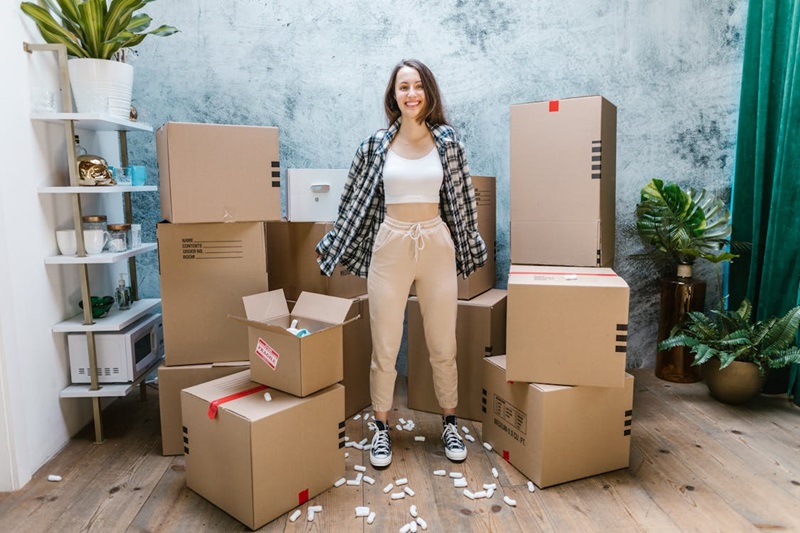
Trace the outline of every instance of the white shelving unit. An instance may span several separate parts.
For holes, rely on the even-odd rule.
[[[63,398],[91,398],[93,407],[95,442],[104,442],[100,398],[125,396],[138,385],[144,398],[146,389],[144,383],[145,377],[163,361],[158,361],[135,382],[115,384],[98,384],[95,333],[120,331],[156,309],[161,303],[160,299],[139,300],[136,273],[135,256],[158,249],[156,243],[148,243],[121,253],[103,253],[95,255],[86,255],[82,231],[75,231],[78,251],[75,256],[58,255],[45,258],[44,263],[50,265],[74,265],[79,269],[82,301],[90,301],[90,284],[88,266],[94,264],[111,264],[127,260],[134,302],[128,310],[112,309],[105,317],[93,319],[91,306],[85,306],[83,312],[55,325],[52,331],[60,333],[78,332],[87,335],[91,384],[71,384],[59,394]],[[116,132],[118,136],[121,166],[128,166],[127,141],[127,132],[154,132],[152,125],[132,121],[112,115],[96,113],[72,113],[72,100],[67,69],[67,55],[65,45],[24,43],[24,50],[30,53],[37,51],[55,52],[58,60],[63,113],[37,113],[31,115],[31,119],[59,125],[64,128],[69,172],[69,184],[38,187],[39,194],[70,195],[72,202],[72,215],[74,227],[78,229],[82,227],[81,195],[119,194],[123,197],[126,224],[133,221],[130,195],[134,193],[158,191],[156,186],[80,186],[74,140],[76,125],[81,129],[99,132]]]

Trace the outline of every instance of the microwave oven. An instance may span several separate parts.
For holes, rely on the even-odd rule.
[[[162,318],[161,313],[154,313],[118,332],[99,332],[94,334],[98,377],[98,383],[125,383],[135,381],[159,359],[163,356],[164,350]],[[83,333],[73,333],[68,335],[68,345],[72,383],[91,383],[90,375],[87,336]]]

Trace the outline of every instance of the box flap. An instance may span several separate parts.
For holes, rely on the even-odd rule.
[[[244,305],[247,319],[252,321],[263,322],[282,316],[289,315],[288,306],[284,294],[283,289],[277,289],[272,291],[246,296],[242,298]]]
[[[293,309],[292,315],[312,319],[333,324],[342,324],[345,320],[353,303],[351,299],[340,298],[331,296],[308,292],[302,292],[299,297]]]
[[[289,332],[285,327],[255,320],[250,320],[230,314],[226,316],[228,318],[259,330],[268,331],[288,336],[295,337],[295,335]]]

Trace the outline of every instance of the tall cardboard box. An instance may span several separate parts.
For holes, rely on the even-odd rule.
[[[510,156],[511,218],[510,233],[511,263],[522,264],[613,267],[615,235],[616,107],[602,96],[585,97],[512,105],[510,112]]]
[[[287,219],[292,222],[334,222],[337,218],[340,199],[348,176],[348,169],[311,169],[289,168],[286,175],[287,205]]]
[[[458,276],[458,292],[457,299],[462,300],[468,300],[494,287],[496,276],[496,178],[487,176],[471,176],[476,198],[478,221],[478,230],[486,245],[488,253],[488,259],[485,265],[466,278]],[[416,289],[413,283],[409,294],[416,297]]]
[[[278,129],[273,127],[167,122],[156,131],[156,141],[159,175],[160,204],[163,218],[174,223],[239,222],[281,220],[281,197]]]
[[[267,290],[266,232],[262,222],[223,224],[158,224],[157,231],[166,365],[171,366],[245,360],[249,359],[246,330],[226,318],[229,314],[244,315],[242,297]]]
[[[235,321],[246,325],[248,338],[252,380],[299,397],[306,396],[343,380],[343,324],[354,321],[359,317],[348,318],[352,305],[351,300],[307,292],[301,293],[290,314],[282,288],[272,291],[248,296],[243,298],[246,317],[229,316]],[[299,336],[287,330],[291,327],[307,330],[305,336]]]
[[[629,466],[634,377],[626,373],[624,387],[612,388],[578,386],[574,387],[508,382],[505,370],[505,356],[484,358],[485,410],[482,421],[482,439],[491,445],[495,451],[538,486],[545,487],[604,473]]]
[[[482,418],[483,359],[487,356],[504,354],[506,349],[506,302],[507,294],[506,290],[492,289],[467,301],[459,301],[456,327],[457,345],[458,391],[459,400],[456,414],[464,419],[478,420]],[[413,297],[408,300],[407,314],[408,334],[408,408],[441,414],[441,408],[435,395],[432,374],[418,299]]]
[[[270,282],[273,289],[282,288],[288,300],[297,300],[301,292],[309,292],[345,298],[353,298],[364,294],[368,291],[366,279],[353,275],[338,264],[330,277],[323,275],[316,260],[315,246],[332,227],[333,223],[288,222],[282,221],[267,223],[267,242],[270,261]]]
[[[508,363],[508,380],[538,383],[608,387],[624,387],[625,379],[629,294],[629,288],[626,282],[611,269],[601,268],[558,267],[511,265],[508,281],[507,349]]]
[[[372,344],[369,309],[369,300],[367,295],[352,299],[352,304],[347,314],[343,328],[343,378],[341,383],[345,388],[345,415],[349,417],[371,405],[369,378],[372,350]]]
[[[249,381],[249,372],[245,371],[185,389],[181,393],[182,415],[187,450],[185,456],[186,486],[252,529],[256,529],[302,504],[329,488],[344,475],[344,389],[337,384],[304,398],[298,398]],[[271,401],[265,401],[264,392],[270,392]]]
[[[162,455],[167,456],[184,454],[184,447],[181,414],[181,406],[180,393],[182,389],[186,388],[245,370],[249,369],[249,361],[179,366],[159,366],[158,371],[158,390],[162,443]]]

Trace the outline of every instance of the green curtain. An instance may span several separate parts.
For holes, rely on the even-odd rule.
[[[732,236],[734,240],[752,243],[752,249],[730,265],[729,293],[731,306],[736,306],[746,295],[753,303],[756,316],[760,319],[773,315],[781,315],[795,305],[800,269],[800,0],[751,0],[748,9],[732,203]]]

